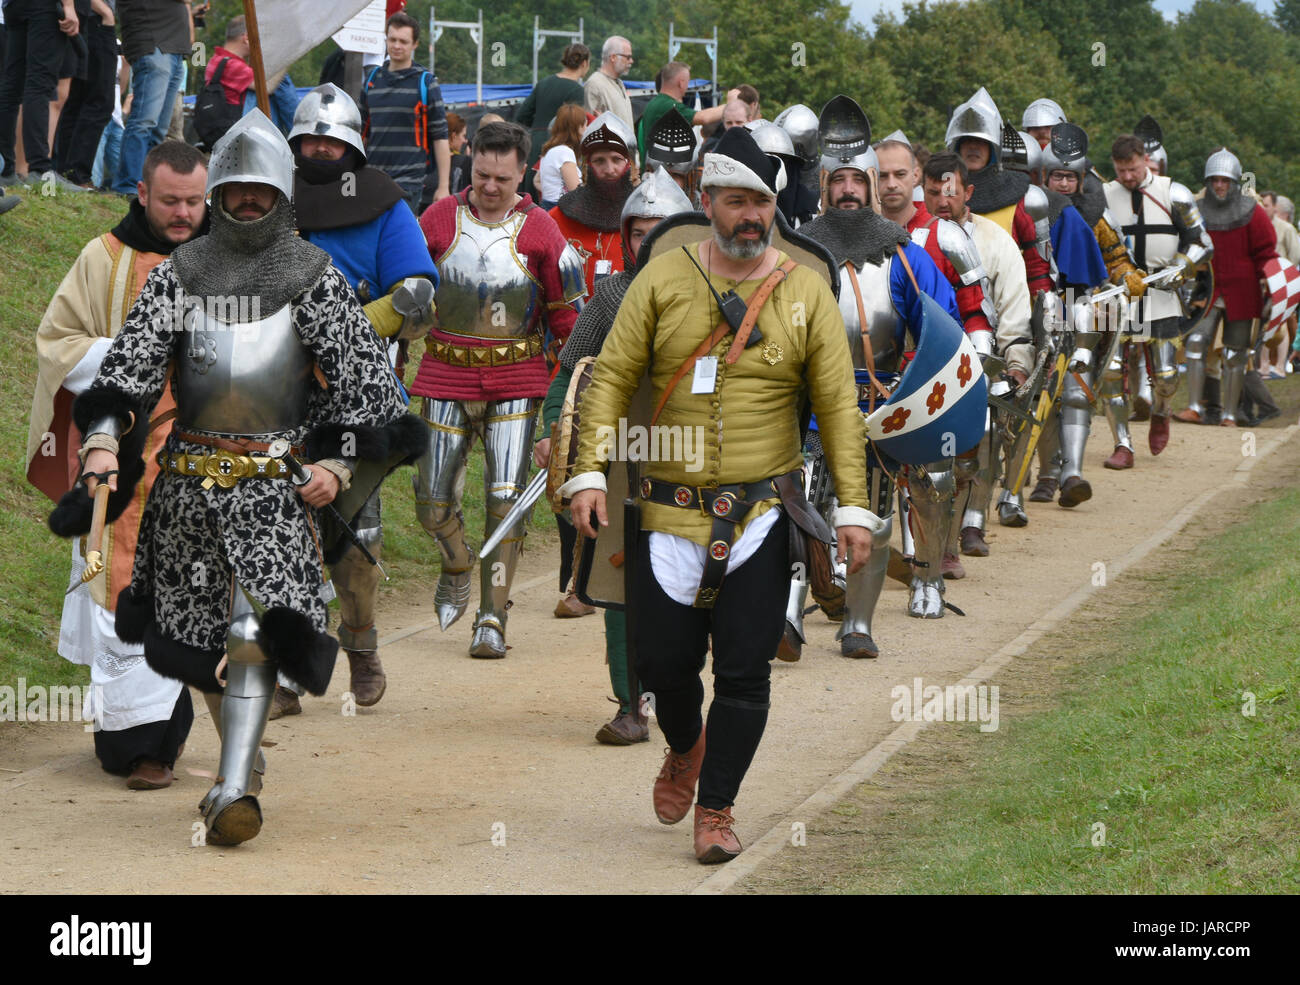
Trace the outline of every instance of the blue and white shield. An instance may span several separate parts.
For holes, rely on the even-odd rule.
[[[923,312],[916,353],[889,399],[867,417],[867,436],[877,452],[904,464],[925,464],[954,456],[975,446],[984,432],[987,412],[987,385],[979,356],[961,326],[930,296],[920,293]]]

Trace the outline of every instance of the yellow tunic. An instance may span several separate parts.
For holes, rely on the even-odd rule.
[[[664,435],[689,432],[702,442],[695,455],[652,461],[643,469],[651,478],[698,487],[754,482],[798,468],[802,462],[798,412],[805,398],[811,399],[841,506],[867,508],[864,418],[859,408],[844,324],[834,297],[822,277],[801,265],[776,287],[756,322],[764,340],[742,351],[737,361],[728,367],[724,357],[735,335],[727,335],[711,352],[717,359],[717,380],[713,392],[693,394],[691,372],[674,389],[656,423]],[[603,471],[615,446],[611,440],[643,376],[649,372],[656,404],[674,373],[721,320],[716,303],[699,272],[680,249],[653,260],[633,281],[595,366],[592,383],[583,397],[581,438],[574,476]],[[708,545],[711,520],[700,512],[643,501],[642,528],[674,534]],[[714,275],[711,283],[720,294],[732,288],[745,300],[761,285],[762,277],[737,283]],[[755,519],[778,502],[774,496],[753,509],[747,519]],[[692,255],[699,259],[698,246],[690,246]],[[789,258],[781,252],[778,265]]]

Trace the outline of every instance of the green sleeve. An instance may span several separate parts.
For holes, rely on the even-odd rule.
[[[559,420],[572,375],[572,371],[561,366],[551,382],[542,407],[543,432],[542,437],[549,437],[553,427]]]

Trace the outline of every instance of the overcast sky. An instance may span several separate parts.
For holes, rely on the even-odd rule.
[[[849,0],[855,19],[867,26],[871,27],[875,14],[882,10],[901,16],[904,0]],[[1156,0],[1154,6],[1163,13],[1167,19],[1174,20],[1179,12],[1189,11],[1194,4],[1194,0]],[[1251,0],[1261,11],[1271,15],[1274,5],[1274,0]]]

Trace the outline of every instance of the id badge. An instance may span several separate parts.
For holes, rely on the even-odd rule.
[[[717,356],[705,356],[697,360],[694,366],[694,373],[691,392],[695,394],[710,393],[715,392],[717,372]]]

